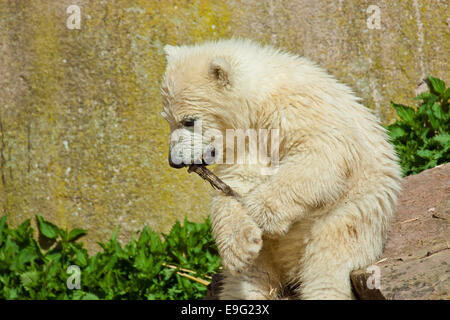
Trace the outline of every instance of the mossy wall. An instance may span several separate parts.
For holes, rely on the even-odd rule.
[[[412,103],[416,86],[426,73],[449,81],[450,25],[448,1],[307,1],[228,1],[184,0],[117,1],[34,0],[12,1],[0,0],[0,215],[9,213],[9,223],[15,225],[37,213],[58,224],[69,228],[80,227],[90,230],[87,238],[92,252],[99,248],[95,241],[106,241],[116,227],[120,227],[119,239],[125,241],[145,224],[165,233],[176,220],[185,217],[198,222],[208,213],[210,187],[199,178],[167,166],[169,127],[160,115],[161,105],[159,85],[166,64],[162,49],[165,44],[183,44],[234,36],[249,38],[279,46],[309,57],[354,88],[366,105],[376,110],[385,123],[394,118],[388,101]],[[81,10],[80,29],[67,29],[67,7],[76,4]],[[367,7],[375,3],[380,9],[381,29],[369,29]]]

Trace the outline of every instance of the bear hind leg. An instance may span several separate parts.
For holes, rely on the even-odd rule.
[[[233,275],[229,272],[225,272],[221,290],[219,296],[219,300],[272,300],[279,299],[281,286],[277,274],[255,263],[242,273]]]

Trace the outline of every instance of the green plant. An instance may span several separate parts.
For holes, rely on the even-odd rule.
[[[394,123],[387,127],[390,136],[400,157],[401,164],[404,175],[416,174],[424,170],[449,161],[450,159],[450,117],[449,108],[450,88],[446,88],[444,81],[429,76],[427,83],[429,91],[420,94],[414,99],[421,101],[420,105],[416,108],[390,102],[395,109],[400,119]]]
[[[117,230],[107,243],[99,243],[103,250],[91,257],[81,243],[76,241],[87,232],[81,229],[64,230],[45,220],[41,216],[37,216],[39,231],[53,245],[45,252],[34,238],[29,219],[15,229],[8,228],[5,215],[0,220],[0,299],[199,299],[205,296],[208,275],[218,272],[220,262],[214,242],[209,233],[210,225],[208,220],[202,223],[193,223],[185,220],[182,226],[178,221],[168,234],[162,236],[145,227],[139,234],[134,234],[132,238],[123,248],[117,240]],[[67,285],[68,278],[72,275],[67,273],[69,265],[77,265],[80,270],[80,290],[69,289]]]

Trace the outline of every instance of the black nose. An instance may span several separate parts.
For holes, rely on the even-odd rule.
[[[173,168],[179,169],[184,167],[187,165],[183,163],[180,164],[177,164],[173,163],[171,158],[170,155],[170,153],[168,158],[169,162],[169,165]]]
[[[202,164],[205,165],[209,165],[215,162],[216,160],[216,152],[215,148],[211,148],[213,149],[205,154],[204,155],[202,159]]]

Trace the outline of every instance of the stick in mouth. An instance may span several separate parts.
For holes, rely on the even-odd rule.
[[[201,165],[191,164],[188,169],[188,173],[194,172],[196,173],[202,178],[210,183],[213,188],[222,191],[225,195],[234,197],[238,200],[242,199],[240,195],[237,193],[229,186],[203,165]]]

